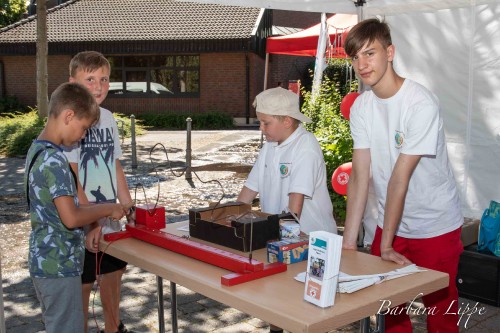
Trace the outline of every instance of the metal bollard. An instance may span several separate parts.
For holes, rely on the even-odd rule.
[[[137,169],[138,164],[137,163],[137,159],[136,142],[135,123],[135,117],[133,114],[130,116],[131,122],[131,141],[132,155],[132,159],[131,168],[133,169]]]
[[[187,136],[186,157],[186,166],[185,179],[190,180],[192,179],[191,168],[191,136],[192,120],[189,116],[186,120],[187,124]]]

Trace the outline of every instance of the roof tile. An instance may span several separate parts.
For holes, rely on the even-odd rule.
[[[174,0],[157,0],[153,1],[135,0],[71,0],[59,6],[49,9],[47,17],[48,42],[107,41],[164,40],[230,39],[250,38],[261,9],[253,8],[187,2],[178,2]],[[36,14],[0,30],[0,43],[26,43],[36,42]]]

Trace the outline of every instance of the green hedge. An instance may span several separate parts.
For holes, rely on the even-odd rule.
[[[8,113],[0,117],[0,154],[8,157],[21,156],[25,156],[32,142],[39,134],[42,130],[45,124],[45,119],[39,118],[38,113],[36,109],[32,109],[29,113],[16,112]],[[113,114],[118,123],[118,127],[120,132],[120,136],[129,137],[131,133],[130,126],[131,121],[128,116],[121,114]],[[144,127],[139,120],[136,123],[136,135],[140,135],[145,133]]]
[[[16,156],[25,156],[32,142],[39,134],[43,128],[46,120],[39,118],[36,110],[32,110],[27,113],[15,112],[6,114],[0,117],[0,154],[11,157]]]
[[[192,119],[192,130],[230,129],[235,127],[233,118],[229,115],[219,112],[208,112],[207,113],[183,114],[179,113],[157,114],[141,114],[136,116],[142,123],[145,126],[149,128],[173,130],[185,130],[187,125],[186,120],[188,117]]]
[[[0,98],[0,117],[11,117],[16,113],[25,113],[30,111],[30,108],[25,105],[24,105],[18,101],[17,97],[13,96],[5,96],[7,97]]]
[[[119,113],[113,113],[114,118],[117,122],[118,130],[119,128],[120,137],[124,137],[128,138],[131,137],[131,121],[130,116]],[[141,120],[137,119],[135,121],[135,128],[136,136],[140,135],[145,134],[146,130],[146,127]]]

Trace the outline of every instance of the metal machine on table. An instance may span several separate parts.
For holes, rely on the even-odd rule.
[[[286,271],[288,266],[281,262],[266,264],[252,259],[252,250],[264,247],[267,240],[279,238],[279,215],[271,215],[251,211],[251,207],[240,202],[201,209],[190,210],[190,232],[192,236],[234,248],[245,252],[249,251],[249,257],[237,254],[162,231],[166,227],[165,216],[165,207],[149,205],[136,206],[136,224],[128,223],[125,231],[104,235],[104,240],[110,242],[126,238],[132,237],[183,255],[226,269],[233,272],[221,277],[221,283],[226,286],[231,286]],[[254,241],[254,230],[259,236]]]

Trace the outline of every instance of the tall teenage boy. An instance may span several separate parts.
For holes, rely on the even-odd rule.
[[[93,123],[99,119],[99,108],[95,100],[85,87],[75,83],[66,83],[58,87],[51,95],[48,118],[44,129],[31,146],[27,154],[25,180],[30,213],[31,227],[29,246],[28,266],[37,296],[41,304],[45,328],[47,333],[64,332],[84,332],[84,317],[82,305],[82,295],[81,274],[83,269],[84,253],[84,236],[82,226],[92,223],[97,219],[107,217],[112,221],[122,218],[126,212],[120,204],[108,203],[97,206],[89,206],[79,205],[77,194],[77,184],[61,146],[70,146],[81,140]]]
[[[86,135],[77,146],[67,153],[70,164],[77,175],[80,184],[78,194],[80,200],[84,203],[100,204],[106,202],[113,202],[117,200],[128,209],[134,206],[119,159],[122,155],[117,124],[111,112],[101,107],[100,112],[100,120],[88,130]],[[85,268],[82,276],[85,319],[87,324],[89,300],[93,285],[97,278],[96,272],[99,273],[99,288],[104,315],[105,327],[104,333],[129,332],[121,321],[119,308],[121,289],[121,279],[127,263],[121,260],[101,252],[97,253],[100,234],[119,231],[121,227],[109,223],[108,219],[101,219],[87,230],[86,237]],[[72,59],[69,66],[70,76],[69,81],[79,83],[85,86],[95,98],[99,106],[105,99],[109,89],[110,63],[101,53],[90,51],[77,53]]]
[[[351,29],[345,41],[345,51],[351,58],[356,75],[369,89],[358,97],[351,108],[350,119],[351,133],[354,142],[352,164],[347,196],[347,213],[343,238],[343,248],[355,250],[358,231],[366,204],[371,167],[378,206],[378,224],[371,250],[373,254],[402,265],[412,263],[449,274],[449,287],[423,297],[423,302],[427,309],[436,308],[427,318],[427,332],[458,332],[458,316],[452,314],[457,312],[458,293],[455,282],[460,254],[463,250],[460,236],[463,219],[458,191],[448,158],[442,119],[437,98],[422,85],[398,75],[393,68],[396,47],[392,44],[389,25],[376,19],[369,19],[359,23]],[[411,322],[405,311],[400,315],[385,315],[387,332],[412,332]]]

